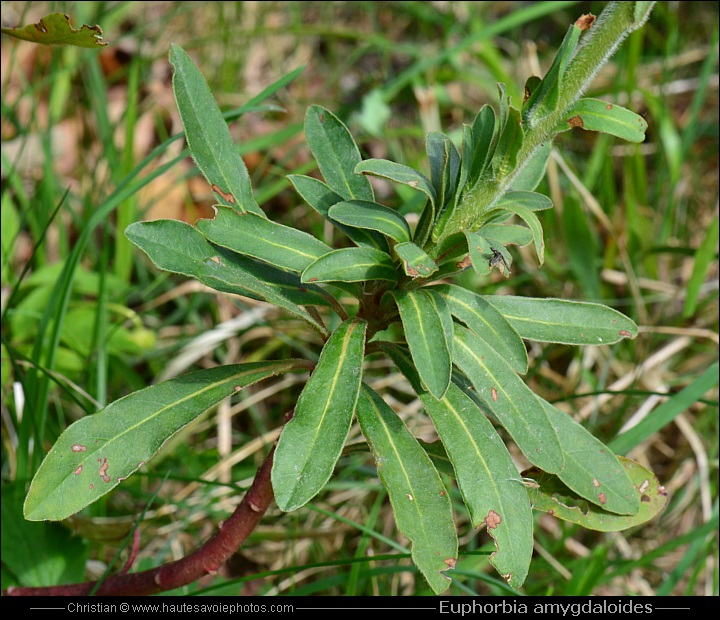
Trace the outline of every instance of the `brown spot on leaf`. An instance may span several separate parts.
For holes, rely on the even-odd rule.
[[[645,492],[649,486],[650,482],[648,479],[645,479],[638,489],[641,494]]]
[[[79,475],[82,471],[84,466],[80,465],[74,470],[74,474],[77,475]]]
[[[92,484],[90,484],[89,487],[90,490],[93,490],[94,489],[94,485]]]
[[[496,402],[498,401],[498,394],[496,388],[492,387],[491,390],[491,396],[493,401]]]
[[[576,128],[577,127],[582,128],[584,127],[584,123],[582,119],[579,115],[576,115],[567,120],[568,123],[570,127]]]
[[[216,255],[216,256],[211,257],[209,260],[217,264],[222,264],[222,262],[219,256]]]
[[[471,260],[470,255],[467,255],[463,260],[455,264],[458,269],[464,269],[470,267],[472,264]]]
[[[314,277],[316,278],[310,278],[309,281],[310,283],[318,281],[318,278]]]
[[[144,461],[142,461],[138,463],[137,466],[138,469],[144,465]]]
[[[110,476],[106,474],[107,475],[103,475],[103,481],[106,483],[112,482]]]
[[[87,450],[86,446],[79,444],[73,444],[71,448],[72,452],[78,453],[83,452]]]
[[[613,105],[611,104],[607,104],[606,106],[606,110],[611,110],[613,107]]]
[[[493,510],[489,510],[487,517],[484,519],[487,529],[496,529],[498,525],[502,522],[502,518],[498,513]]]
[[[593,25],[596,19],[594,15],[590,14],[584,14],[575,22],[575,26],[579,28],[582,32],[590,29]]]
[[[632,334],[629,331],[625,330],[621,330],[619,331],[619,335],[620,335],[627,338],[632,338]]]
[[[320,122],[324,122],[324,113],[320,113],[318,117],[318,118]]]
[[[230,193],[224,191],[217,185],[213,184],[211,188],[212,190],[227,202],[231,204],[236,204],[235,197]]]
[[[444,562],[450,569],[454,569],[456,565],[456,560],[453,558],[447,558],[449,559],[445,559]]]
[[[237,385],[233,387],[234,393],[237,393],[242,390],[242,386],[241,385]]]
[[[405,270],[408,275],[413,278],[416,278],[419,274],[419,272],[411,266],[408,262],[409,261],[404,261],[405,266]]]
[[[607,498],[605,494],[603,493],[599,493],[598,495],[598,499],[601,504],[604,505],[606,504],[607,500]]]
[[[549,515],[554,516],[554,511],[553,509],[549,509],[547,512]]]
[[[444,492],[446,491],[441,491],[440,494],[441,497],[444,497],[446,493]]]
[[[104,478],[106,477],[109,464],[108,463],[107,458],[102,459],[102,464],[99,470],[99,475]]]
[[[651,502],[651,498],[648,496],[643,494],[641,497],[640,501],[644,503],[648,503]]]
[[[407,498],[411,501],[414,501],[414,499],[412,495],[408,493],[407,495],[406,493]]]
[[[417,188],[419,184],[418,180],[413,180],[408,182],[407,181],[407,185],[413,188]]]
[[[593,481],[593,485],[597,488],[599,487],[601,483],[595,478],[593,478],[592,483]]]

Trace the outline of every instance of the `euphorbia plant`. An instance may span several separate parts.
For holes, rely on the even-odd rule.
[[[471,267],[481,277],[496,269],[509,278],[513,271],[508,246],[532,244],[541,265],[545,246],[537,212],[552,207],[550,199],[534,191],[543,175],[553,136],[574,127],[606,132],[633,142],[643,141],[646,124],[642,117],[616,105],[580,96],[625,36],[644,24],[653,2],[611,2],[598,21],[586,14],[572,24],[546,77],[528,79],[522,107],[514,107],[501,84],[499,114],[486,105],[463,131],[462,149],[440,132],[426,137],[430,176],[396,162],[363,158],[346,126],[326,108],[310,106],[305,119],[305,136],[324,180],[293,174],[289,179],[304,201],[345,234],[355,246],[335,250],[309,234],[269,220],[253,197],[249,176],[202,75],[181,47],[171,47],[175,94],[191,152],[217,198],[216,215],[192,225],[168,220],[134,223],[125,233],[159,268],[192,277],[217,290],[269,302],[307,322],[325,341],[318,363],[296,360],[249,363],[198,371],[136,392],[73,424],[61,436],[34,477],[24,508],[29,520],[64,519],[98,499],[138,469],[173,434],[214,404],[251,384],[282,372],[313,370],[291,416],[241,506],[209,543],[170,568],[108,578],[98,593],[148,593],[176,587],[213,570],[235,550],[274,498],[281,511],[294,511],[312,500],[331,478],[356,415],[390,499],[399,531],[411,541],[413,561],[436,593],[446,590],[459,551],[449,494],[437,470],[453,475],[475,527],[484,526],[496,545],[490,562],[512,587],[521,587],[528,573],[533,547],[533,507],[598,530],[620,530],[651,519],[664,505],[666,496],[653,475],[637,464],[617,456],[577,422],[534,393],[519,377],[529,369],[524,340],[582,345],[610,344],[637,335],[632,320],[603,305],[562,300],[479,294],[450,282],[453,275]],[[433,444],[420,443],[386,402],[363,379],[363,361],[368,354],[386,355],[408,379],[436,428],[440,440]],[[425,205],[415,229],[395,210],[376,202],[369,175],[414,187],[425,196]],[[496,427],[500,426],[534,467],[521,475]],[[63,592],[86,592],[91,587],[83,585]]]

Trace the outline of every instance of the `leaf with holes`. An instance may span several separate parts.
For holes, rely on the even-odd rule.
[[[323,348],[317,366],[298,399],[293,418],[283,429],[276,449],[272,471],[272,484],[278,506],[284,511],[292,511],[306,504],[323,488],[331,476],[349,431],[361,384],[365,337],[367,323],[359,319],[348,319],[333,332]]]
[[[42,18],[38,23],[16,28],[1,27],[2,34],[23,40],[46,45],[68,45],[86,48],[98,48],[108,44],[102,41],[102,29],[98,25],[92,26],[84,25],[78,30],[72,27],[68,16],[62,13],[52,13]]]
[[[437,595],[445,591],[451,582],[442,572],[454,568],[457,557],[458,545],[449,495],[429,457],[397,415],[373,390],[363,384],[357,407],[357,415],[362,431],[373,451],[378,474],[386,488],[391,502],[398,530],[411,541],[412,559]]]
[[[65,430],[45,458],[32,481],[24,506],[25,518],[32,521],[64,519],[94,502],[132,474],[153,456],[171,436],[221,400],[261,380],[284,372],[307,369],[308,363],[301,359],[231,365],[195,372],[142,389],[112,403],[99,412],[80,419]]]
[[[528,491],[534,509],[551,514],[555,517],[598,531],[621,531],[644,523],[656,517],[665,507],[668,501],[668,493],[653,473],[635,461],[622,457],[618,457],[619,462],[632,484],[634,496],[639,505],[639,510],[634,515],[619,515],[604,510],[580,497],[561,482],[559,478],[536,469],[523,471],[523,476],[534,482]]]
[[[591,98],[584,98],[579,100],[566,112],[564,121],[554,131],[561,132],[576,128],[609,134],[630,142],[640,143],[644,141],[648,124],[643,117],[618,105]]]
[[[417,245],[412,242],[395,244],[394,251],[401,261],[405,274],[412,278],[427,278],[438,270],[437,264]]]

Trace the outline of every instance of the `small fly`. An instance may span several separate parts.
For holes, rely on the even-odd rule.
[[[490,248],[493,254],[489,261],[489,265],[491,269],[500,263],[503,267],[503,274],[510,274],[510,266],[501,252],[491,246]]]

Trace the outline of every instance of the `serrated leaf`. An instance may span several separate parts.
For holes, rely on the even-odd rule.
[[[44,17],[37,23],[15,28],[1,27],[2,34],[23,40],[46,45],[68,45],[86,48],[98,48],[108,44],[102,41],[102,30],[99,25],[92,26],[84,25],[78,30],[71,27],[69,16],[62,13],[53,13]]]
[[[491,563],[512,587],[520,587],[526,578],[533,552],[533,520],[530,501],[517,469],[504,444],[488,419],[456,385],[451,384],[445,397],[441,401],[426,393],[419,395],[437,430],[454,468],[459,487],[470,512],[473,528],[485,524],[488,532],[494,539],[497,550],[490,558]]]
[[[407,343],[420,376],[429,391],[438,398],[442,398],[449,386],[452,366],[451,353],[447,340],[446,329],[437,306],[429,291],[421,290],[412,290],[408,291],[390,291],[399,309]],[[446,306],[442,311],[447,312]]]
[[[253,196],[249,175],[243,160],[237,151],[228,127],[203,75],[181,46],[170,44],[170,62],[173,67],[173,85],[176,101],[185,131],[187,143],[194,159],[220,203],[241,212],[249,211],[265,216]]]
[[[99,499],[133,473],[153,456],[168,438],[219,401],[260,380],[288,371],[307,369],[307,362],[299,359],[224,366],[192,373],[142,389],[112,403],[99,412],[80,419],[65,430],[45,458],[32,481],[24,506],[25,518],[32,521],[64,519]]]
[[[286,425],[281,433],[275,453],[272,471],[272,483],[276,501],[282,511],[292,511],[306,504],[323,488],[331,476],[348,434],[360,389],[367,322],[356,318],[343,322],[331,335],[325,344],[315,369],[299,397],[293,418]]]
[[[379,159],[368,159],[363,161],[355,167],[355,172],[359,174],[378,177],[409,186],[422,192],[428,197],[434,210],[437,208],[438,200],[435,190],[431,182],[423,174],[408,166],[387,160]]]
[[[413,560],[436,594],[443,592],[450,585],[450,579],[441,573],[453,568],[457,557],[457,538],[449,496],[429,457],[400,419],[380,396],[363,383],[357,407],[357,416],[363,433],[372,447],[378,474],[388,492],[399,531],[410,540]]]
[[[643,117],[621,106],[592,98],[583,98],[574,103],[564,116],[565,120],[556,127],[555,132],[561,132],[577,128],[609,134],[631,142],[639,143],[644,141],[648,125]]]
[[[318,164],[320,170],[328,186],[347,200],[351,199],[374,201],[373,189],[368,179],[355,173],[355,169],[361,158],[359,150],[347,127],[332,112],[318,105],[308,107],[305,118],[305,133],[307,142]]]
[[[238,253],[256,258],[283,269],[299,273],[318,258],[332,251],[330,247],[307,233],[277,223],[253,213],[240,214],[232,208],[217,206],[215,219],[201,219],[196,222],[196,227],[210,242]]]
[[[372,247],[387,253],[389,249],[387,241],[381,234],[375,232],[342,225],[330,219],[328,212],[332,206],[345,199],[320,180],[304,175],[288,175],[288,178],[306,203],[345,234],[359,246]]]
[[[510,365],[488,344],[484,340],[468,329],[455,324],[455,346],[454,361],[470,380],[480,396],[496,416],[528,459],[543,470],[553,473],[561,471],[564,465],[564,457],[558,436],[551,422],[548,414],[535,395],[515,373]]]
[[[330,207],[328,214],[332,220],[351,227],[373,230],[381,233],[399,243],[409,242],[411,238],[410,228],[405,218],[396,211],[388,207],[374,202],[354,200],[341,202]]]
[[[436,286],[431,289],[441,295],[446,302],[451,314],[457,318],[494,348],[510,365],[517,372],[523,374],[527,372],[528,364],[527,352],[524,344],[519,335],[502,315],[483,297],[461,287],[449,284]]]
[[[330,252],[309,265],[302,274],[301,279],[305,283],[320,282],[362,282],[368,280],[385,280],[396,282],[399,275],[394,263],[388,254],[372,248],[345,248]]]
[[[666,506],[668,499],[667,492],[653,473],[635,461],[618,456],[620,464],[629,478],[640,507],[635,515],[620,515],[605,511],[579,497],[556,477],[535,469],[524,471],[523,475],[537,483],[538,488],[527,488],[534,509],[549,513],[558,518],[578,524],[588,529],[599,531],[621,531],[647,522],[659,514]]]
[[[401,261],[405,274],[412,278],[427,278],[438,270],[437,264],[418,246],[411,242],[395,244],[394,250]]]
[[[637,327],[633,321],[616,310],[600,304],[558,299],[546,299],[501,295],[485,297],[510,323],[523,339],[541,342],[550,342],[574,345],[599,345],[612,344],[626,338],[634,339],[637,335]]]
[[[564,470],[556,475],[576,493],[607,511],[625,515],[635,515],[639,509],[639,499],[627,474],[620,464],[616,455],[606,446],[569,415],[561,411],[543,399],[538,398],[550,417],[551,421],[562,441],[566,465]]]
[[[172,220],[158,220],[146,222],[135,222],[124,231],[129,240],[143,250],[158,268],[195,278],[213,289],[272,303],[307,321],[324,334],[327,330],[300,305],[327,305],[326,294],[319,288],[301,283],[298,277],[252,260],[214,247],[193,227],[183,222]]]

